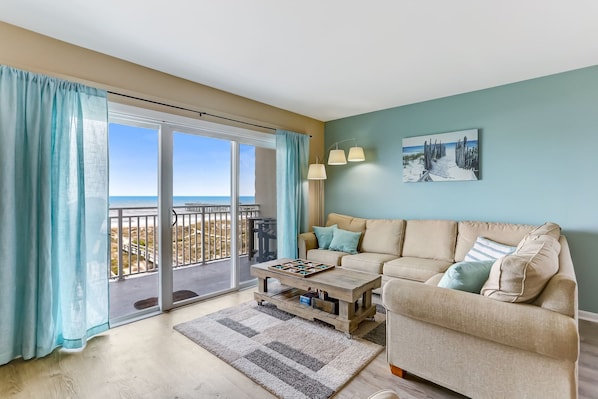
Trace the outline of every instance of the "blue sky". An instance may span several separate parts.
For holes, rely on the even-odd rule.
[[[157,130],[111,123],[109,132],[110,196],[156,196],[158,180],[158,135]],[[175,196],[230,196],[230,149],[231,145],[229,141],[179,133],[175,133],[174,139],[173,192]],[[254,196],[255,156],[254,146],[240,145],[240,196]]]

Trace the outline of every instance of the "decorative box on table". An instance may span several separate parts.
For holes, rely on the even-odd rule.
[[[326,299],[321,299],[316,297],[312,299],[312,307],[329,313],[338,315],[339,311],[338,306],[338,300],[334,298],[327,297]]]
[[[312,306],[313,299],[318,297],[318,293],[313,291],[309,291],[307,292],[306,292],[300,296],[300,303],[305,305],[308,306]]]

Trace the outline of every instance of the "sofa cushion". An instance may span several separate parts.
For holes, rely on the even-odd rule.
[[[446,261],[450,264],[454,263],[454,256],[455,244],[457,233],[457,222],[448,220],[406,220],[405,236],[402,251],[402,256],[407,257],[426,258]]]
[[[548,282],[559,270],[559,253],[561,248],[558,239],[560,235],[560,227],[553,223],[547,223],[530,232],[520,243],[514,253],[499,259],[493,265],[488,279],[480,292],[485,296],[505,302],[529,302],[534,300],[542,291]]]
[[[542,225],[537,227],[528,233],[526,237],[527,238],[537,237],[546,235],[558,240],[560,237],[561,228],[557,223],[547,222]]]
[[[455,251],[455,261],[458,262],[464,260],[467,253],[473,246],[477,238],[481,236],[500,243],[511,246],[517,246],[520,241],[532,230],[537,226],[530,225],[493,222],[465,221],[458,222],[458,233]]]
[[[341,260],[341,264],[344,268],[375,274],[382,274],[383,263],[398,258],[394,255],[366,252],[357,254],[344,256]]]
[[[435,286],[438,286],[438,284],[444,275],[444,273],[437,273],[424,282],[424,284]]]
[[[383,274],[390,277],[400,278],[424,282],[436,274],[445,272],[447,269],[453,262],[444,260],[410,257],[402,257],[386,262],[383,266]]]
[[[345,252],[352,254],[356,254],[359,241],[362,233],[360,232],[354,232],[342,229],[333,229],[333,236],[331,241],[328,249]]]
[[[330,250],[316,249],[312,249],[307,252],[307,259],[311,261],[340,266],[342,257],[350,254],[343,252]]]
[[[366,227],[366,219],[358,218],[340,214],[334,213],[330,213],[327,219],[326,226],[330,226],[336,224],[341,229],[358,232],[363,232]]]
[[[338,228],[350,231],[357,232],[364,232],[366,228],[366,219],[360,218],[334,213],[330,213],[327,219],[326,226],[330,226],[336,224]],[[363,235],[362,235],[358,244],[357,249],[358,252],[361,252],[361,240],[363,239]]]
[[[480,236],[476,240],[473,246],[464,257],[464,261],[477,261],[494,260],[514,252],[517,246],[511,246],[499,243]]]
[[[316,235],[319,249],[328,249],[332,240],[333,236],[333,230],[339,227],[335,224],[335,225],[324,227],[317,226],[313,226],[314,234]]]
[[[439,287],[459,290],[474,293],[480,293],[482,287],[488,278],[494,260],[483,260],[481,261],[467,261],[459,262],[450,266],[444,274],[438,284]]]
[[[381,219],[367,219],[366,226],[361,245],[361,252],[369,252],[383,254],[390,254],[398,257],[401,253],[401,248],[403,240],[405,221],[400,219],[389,220]]]

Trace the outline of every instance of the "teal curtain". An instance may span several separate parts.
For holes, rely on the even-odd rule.
[[[297,238],[302,231],[306,231],[307,221],[307,177],[309,149],[309,136],[302,134],[280,130],[276,130],[276,136],[277,216],[277,257],[282,258],[294,258],[298,257]]]
[[[45,356],[59,346],[70,349],[82,348],[89,337],[108,329],[108,269],[107,132],[107,100],[105,91],[0,65],[0,360],[2,365],[17,357],[26,359]]]

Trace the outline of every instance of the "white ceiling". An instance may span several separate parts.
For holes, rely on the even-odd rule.
[[[209,0],[112,0],[92,1],[70,0],[0,0],[0,20],[71,43],[291,111],[325,121],[500,85],[598,64],[598,1],[594,0]]]

